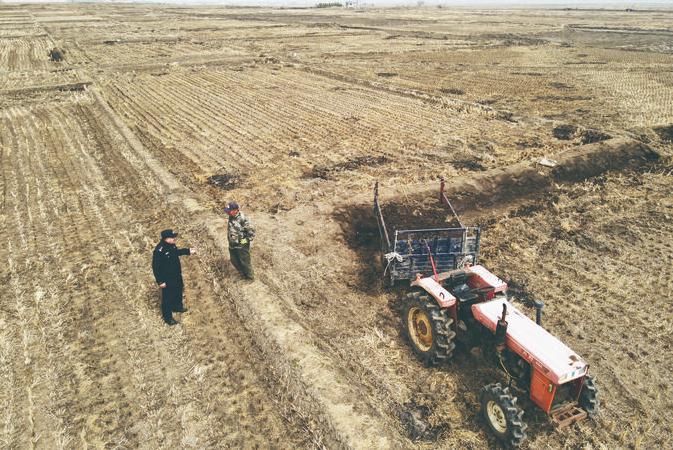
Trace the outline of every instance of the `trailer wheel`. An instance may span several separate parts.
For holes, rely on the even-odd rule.
[[[527,425],[523,420],[523,410],[518,406],[516,397],[512,396],[508,387],[503,388],[499,382],[482,387],[480,394],[480,399],[483,415],[490,429],[497,438],[512,447],[518,447],[526,438],[525,430],[527,429]]]
[[[579,406],[586,410],[589,416],[594,417],[598,413],[599,407],[598,391],[593,376],[587,375],[584,379],[584,384],[583,384],[579,399]]]
[[[407,302],[404,312],[404,322],[406,333],[414,351],[426,366],[436,366],[449,360],[455,347],[454,339],[456,334],[452,329],[453,320],[449,315],[449,311],[445,309],[440,309],[439,305],[430,297],[419,292],[414,292],[407,295]]]

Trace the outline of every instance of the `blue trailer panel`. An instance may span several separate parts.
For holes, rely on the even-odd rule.
[[[419,273],[425,277],[433,274],[432,261],[438,273],[461,268],[467,263],[478,264],[480,229],[476,227],[439,228],[424,229],[396,230],[391,234],[387,229],[378,197],[378,182],[375,187],[374,204],[374,214],[376,218],[381,238],[381,251],[384,257],[385,264],[384,275],[393,283],[398,280],[414,280]],[[451,212],[455,212],[441,190],[439,199],[448,206]]]

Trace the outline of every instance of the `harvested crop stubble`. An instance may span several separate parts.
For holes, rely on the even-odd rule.
[[[608,175],[564,188],[553,208],[525,216],[501,220],[483,235],[484,260],[503,277],[523,281],[531,295],[545,300],[545,324],[551,330],[563,330],[565,340],[592,364],[592,370],[600,381],[603,413],[590,439],[600,442],[611,440],[625,446],[639,445],[655,447],[664,445],[672,426],[662,415],[670,406],[671,388],[664,378],[673,368],[670,358],[665,357],[673,338],[673,327],[668,319],[656,312],[668,309],[666,294],[673,286],[671,243],[673,239],[673,178],[669,170],[655,168],[651,171]],[[641,264],[644,259],[658,264]],[[628,324],[618,318],[628,317]],[[637,340],[630,330],[637,330]]]
[[[484,384],[508,381],[478,353],[457,349],[453,362],[437,370],[421,366],[400,331],[405,288],[384,284],[377,227],[371,213],[372,187],[379,180],[385,216],[391,229],[449,225],[450,212],[437,199],[438,177],[446,177],[448,195],[466,225],[482,225],[482,263],[509,282],[516,306],[532,316],[531,298],[547,302],[543,323],[589,361],[604,402],[598,419],[556,431],[546,417],[520,396],[529,426],[530,448],[667,448],[672,430],[669,346],[673,338],[668,317],[673,252],[670,150],[672,113],[671,54],[660,34],[671,26],[664,11],[499,11],[436,8],[335,10],[99,4],[0,5],[0,283],[7,288],[0,300],[0,447],[226,447],[317,448],[338,446],[400,448],[501,448],[483,426],[476,394]],[[179,228],[183,243],[202,250],[184,261],[188,314],[177,316],[181,324],[169,330],[162,325],[148,258],[161,228]],[[240,283],[227,260],[225,218],[212,213],[232,198],[243,204],[259,231],[253,252],[258,281]],[[575,127],[567,140],[554,138],[553,129],[563,123]],[[48,49],[64,48],[65,62],[49,62]],[[537,164],[543,157],[559,162],[555,169]],[[559,29],[559,23],[579,24],[582,30]]]
[[[186,263],[187,301],[198,299],[204,315],[183,320],[187,324],[198,319],[206,323],[169,334],[159,319],[157,295],[148,274],[148,259],[158,230],[165,226],[166,213],[157,181],[136,170],[144,163],[131,159],[127,144],[107,125],[104,117],[92,102],[81,101],[76,105],[66,103],[42,108],[5,110],[0,117],[0,146],[2,154],[3,224],[7,226],[0,256],[7,263],[1,277],[11,280],[8,296],[3,297],[3,310],[12,313],[1,317],[4,339],[0,351],[11,376],[0,378],[4,421],[8,424],[3,437],[10,447],[27,447],[33,436],[68,447],[77,439],[100,446],[113,442],[136,446],[147,443],[154,446],[219,445],[302,446],[302,437],[289,429],[274,405],[268,402],[267,382],[259,376],[254,354],[238,353],[239,348],[250,348],[249,337],[243,329],[225,331],[219,317],[223,311],[209,271],[195,260]],[[263,437],[251,425],[260,419],[267,423]],[[42,276],[38,283],[30,276],[37,270]],[[213,357],[212,348],[228,349]],[[166,429],[165,423],[180,424]]]
[[[128,123],[145,123],[145,128],[137,130],[145,145],[178,173],[180,166],[189,165],[206,177],[224,167],[247,175],[246,182],[252,185],[275,185],[264,196],[254,195],[255,202],[264,202],[267,209],[291,199],[312,202],[320,195],[335,195],[339,189],[333,182],[311,187],[312,178],[338,181],[342,172],[348,174],[349,182],[360,187],[369,186],[381,173],[400,182],[435,178],[443,162],[450,163],[458,153],[479,154],[483,161],[507,163],[539,152],[543,149],[531,148],[525,153],[507,150],[518,148],[510,139],[513,134],[522,139],[532,139],[545,125],[518,124],[497,120],[482,120],[481,112],[456,111],[368,88],[332,90],[333,87],[352,87],[348,83],[287,68],[279,70],[261,69],[240,72],[227,70],[175,71],[161,77],[141,76],[110,80],[105,95]],[[252,200],[251,192],[234,188],[231,193],[246,201]],[[302,148],[300,155],[290,156],[298,148]],[[548,148],[562,145],[548,141]]]

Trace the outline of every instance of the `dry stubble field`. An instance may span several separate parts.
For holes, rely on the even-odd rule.
[[[290,10],[158,7],[121,5],[1,5],[0,10],[0,243],[0,445],[4,448],[268,447],[279,448],[498,448],[479,417],[476,394],[482,385],[503,378],[475,354],[460,351],[448,366],[429,370],[416,360],[399,332],[400,292],[382,286],[375,262],[377,244],[369,211],[373,182],[380,179],[384,200],[419,222],[444,219],[431,204],[438,178],[443,175],[462,216],[483,227],[483,263],[510,282],[515,303],[529,313],[533,297],[546,301],[545,325],[591,362],[604,406],[598,418],[558,432],[528,404],[529,448],[670,448],[671,370],[673,263],[673,12],[403,9],[377,10]],[[184,260],[188,312],[173,329],[162,325],[149,263],[159,230],[172,226],[182,231],[182,243],[199,247],[200,254]],[[227,262],[222,204],[236,198],[259,228],[254,254],[258,280],[251,284],[240,283]],[[557,158],[562,166],[554,172],[533,165],[541,157]],[[66,51],[63,63],[50,62],[46,52],[56,45]]]

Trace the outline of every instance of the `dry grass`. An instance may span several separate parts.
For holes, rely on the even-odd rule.
[[[11,448],[134,447],[336,447],[497,448],[478,416],[477,390],[499,376],[477,353],[459,352],[449,367],[428,370],[415,360],[399,330],[400,291],[383,289],[375,263],[376,236],[354,236],[354,227],[366,232],[373,181],[400,195],[398,205],[408,204],[443,175],[454,188],[481,193],[458,202],[466,217],[484,224],[483,259],[493,271],[514,282],[521,309],[532,296],[547,301],[545,325],[590,361],[605,405],[596,422],[586,422],[560,433],[552,429],[546,416],[526,406],[532,448],[665,448],[673,425],[664,412],[669,410],[672,330],[666,313],[673,281],[672,180],[669,160],[623,165],[614,149],[590,159],[585,165],[617,168],[544,179],[529,161],[581,153],[589,133],[634,139],[668,156],[672,152],[666,131],[673,121],[670,47],[666,40],[673,23],[669,12],[641,13],[521,10],[495,14],[488,11],[413,9],[351,11],[190,8],[138,5],[1,5],[0,12],[0,280],[6,288],[0,304],[0,446]],[[188,313],[176,329],[162,326],[148,260],[159,229],[179,227],[188,244],[200,243],[202,254],[184,261]],[[253,253],[259,281],[251,286],[238,283],[223,251],[221,206],[232,199],[241,202],[259,229]],[[500,190],[516,163],[531,168],[525,177]],[[65,62],[51,63],[46,52],[56,46],[66,49]],[[409,424],[410,414],[428,426],[420,436]],[[428,215],[424,203],[417,204],[410,215],[415,220]],[[567,139],[557,139],[554,129],[575,129]],[[485,200],[506,197],[507,204]]]

